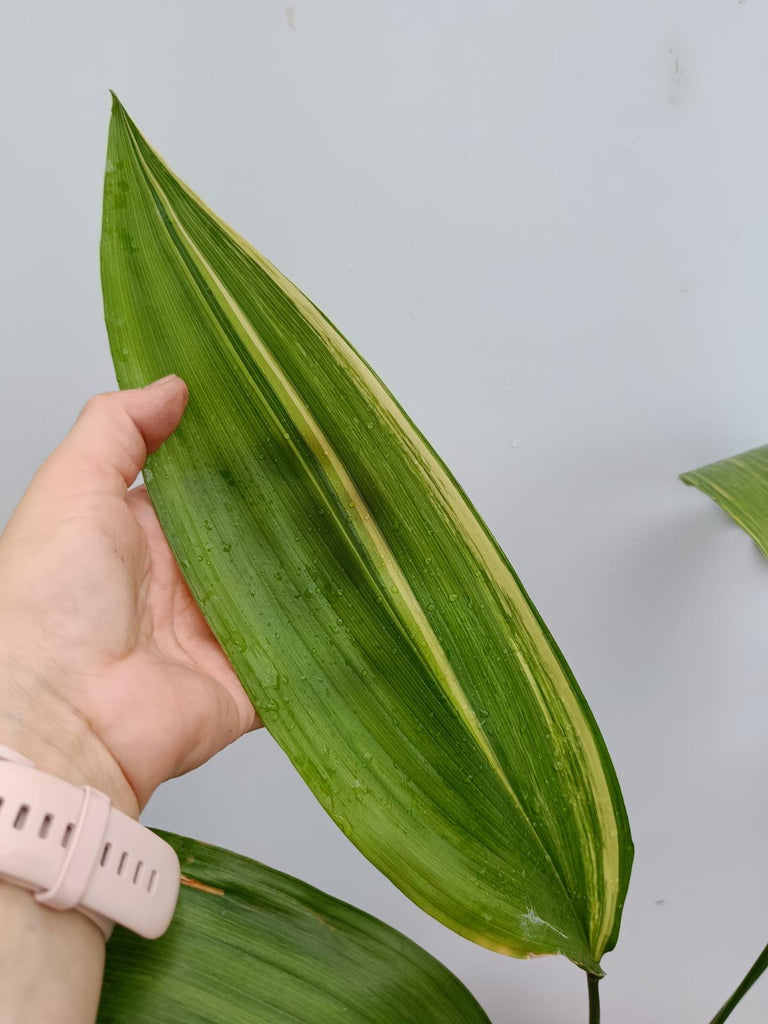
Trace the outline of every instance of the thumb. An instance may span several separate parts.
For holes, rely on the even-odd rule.
[[[188,387],[178,376],[170,375],[143,388],[97,395],[87,402],[70,432],[39,471],[30,489],[34,491],[43,485],[49,496],[58,492],[71,495],[83,492],[122,493],[132,484],[143,467],[147,456],[155,451],[178,426],[188,400]]]

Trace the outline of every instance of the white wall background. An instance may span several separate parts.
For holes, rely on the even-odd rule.
[[[0,276],[2,327],[0,520],[6,517],[34,467],[61,436],[88,395],[114,386],[100,305],[97,253],[109,86],[115,89],[147,135],[194,188],[308,292],[372,362],[454,470],[503,544],[572,664],[603,729],[623,784],[638,849],[619,949],[607,958],[603,1001],[606,1024],[705,1024],[767,940],[768,568],[747,538],[704,498],[675,482],[678,472],[768,441],[767,378],[768,264],[768,10],[757,0],[548,0],[313,0],[187,1],[17,0],[4,6],[0,31]],[[231,847],[280,867],[378,915],[426,946],[465,981],[497,1024],[563,1024],[587,1019],[582,974],[563,960],[515,962],[475,947],[426,917],[362,859],[317,805],[265,733],[239,743],[193,776],[167,785],[152,802],[145,820]],[[733,1016],[734,1024],[763,1024],[768,1018],[768,977]]]

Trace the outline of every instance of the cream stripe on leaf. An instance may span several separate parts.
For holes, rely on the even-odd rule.
[[[269,728],[328,812],[363,852],[420,906],[451,927],[485,946],[518,956],[560,952],[591,971],[616,940],[633,851],[619,787],[599,731],[565,661],[502,553],[453,477],[367,364],[303,294],[202,204],[146,143],[119,104],[114,106],[105,193],[102,270],[110,342],[121,386],[134,386],[162,373],[178,372],[190,385],[192,399],[179,431],[150,461],[148,487],[167,535],[195,596]]]

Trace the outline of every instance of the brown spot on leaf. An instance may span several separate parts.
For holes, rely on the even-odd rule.
[[[182,874],[181,877],[181,884],[199,891],[205,892],[213,895],[222,896],[224,895],[224,890],[215,887],[209,886],[195,879],[190,878]]]

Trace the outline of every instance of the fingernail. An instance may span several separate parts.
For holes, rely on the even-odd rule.
[[[164,385],[170,381],[178,379],[175,374],[170,374],[152,382],[144,387],[144,389],[148,389],[153,388]]]

